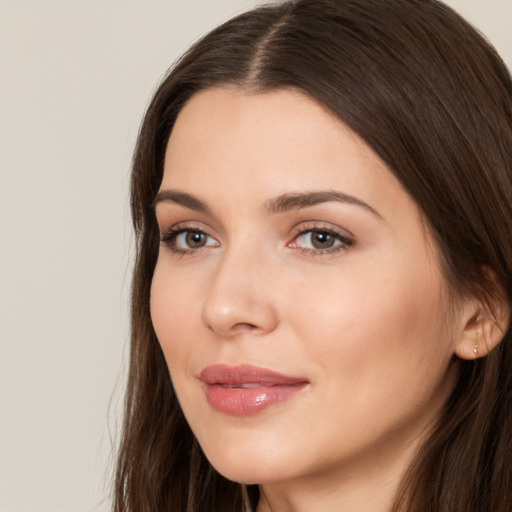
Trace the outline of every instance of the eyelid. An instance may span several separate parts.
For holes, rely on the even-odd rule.
[[[347,230],[323,221],[309,221],[295,226],[293,229],[292,239],[287,244],[287,246],[301,251],[302,253],[312,255],[326,255],[345,250],[347,250],[355,244],[355,236]],[[335,237],[340,243],[335,246],[321,249],[302,247],[296,245],[292,245],[298,238],[310,232],[313,233],[315,232],[320,233],[325,232]]]
[[[218,241],[217,237],[210,233],[210,230],[206,229],[194,222],[181,222],[174,225],[160,233],[160,244],[166,247],[175,254],[183,256],[195,254],[209,247],[216,247],[220,246],[220,242]],[[191,248],[185,249],[179,248],[173,245],[177,238],[181,233],[192,232],[200,233],[213,240],[215,240],[216,244],[209,244],[196,248]]]
[[[295,237],[305,232],[312,231],[323,231],[330,232],[345,239],[350,240],[354,242],[356,238],[354,234],[347,229],[335,225],[325,221],[319,221],[314,220],[310,221],[301,222],[292,228],[292,236]]]
[[[348,230],[324,221],[307,221],[296,225],[292,229],[291,238],[286,244],[287,247],[300,250],[302,253],[310,255],[325,255],[347,250],[355,244],[355,237]],[[201,222],[189,222],[186,221],[171,225],[171,227],[165,230],[161,229],[160,238],[160,244],[167,248],[174,254],[183,256],[197,254],[205,249],[219,247],[220,243],[218,238],[209,227],[205,227]],[[308,233],[316,233],[327,233],[331,235],[335,238],[335,246],[321,248],[306,247],[296,244],[297,240]],[[216,241],[213,244],[207,243],[198,247],[181,248],[176,246],[176,239],[181,233],[194,232],[202,234],[210,239]]]

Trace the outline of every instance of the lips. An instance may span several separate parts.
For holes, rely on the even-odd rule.
[[[285,375],[262,368],[249,365],[231,366],[220,364],[207,366],[200,374],[199,378],[203,383],[203,388],[208,402],[211,407],[219,412],[234,416],[252,416],[267,408],[291,398],[309,385],[307,379]]]

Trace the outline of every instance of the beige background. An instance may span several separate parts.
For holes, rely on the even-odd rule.
[[[115,434],[120,409],[122,362],[128,336],[128,308],[130,233],[127,194],[128,170],[137,129],[145,106],[158,79],[175,58],[201,34],[229,16],[261,2],[254,0],[144,0],[133,1],[107,0],[0,0],[0,393],[0,512],[72,512],[107,511],[108,505],[111,436]],[[512,0],[450,0],[450,4],[464,14],[491,39],[512,66]]]

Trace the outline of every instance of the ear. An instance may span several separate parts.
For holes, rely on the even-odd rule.
[[[480,300],[473,298],[467,300],[463,306],[461,311],[461,328],[456,345],[455,353],[460,359],[473,360],[487,356],[493,349],[497,347],[503,338],[509,327],[510,315],[510,310],[508,302],[500,290],[499,296],[491,297],[486,300]]]

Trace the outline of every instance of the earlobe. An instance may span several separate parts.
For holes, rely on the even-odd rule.
[[[472,313],[468,316],[464,322],[464,326],[457,343],[455,353],[459,358],[467,360],[473,360],[487,356],[493,350],[497,347],[503,338],[509,326],[510,313],[508,303],[503,297],[490,299],[490,302],[473,302]]]

